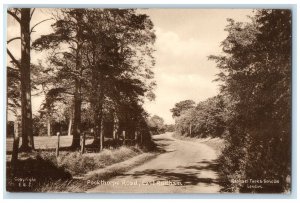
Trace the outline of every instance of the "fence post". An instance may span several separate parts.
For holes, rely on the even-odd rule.
[[[81,137],[81,154],[84,154],[85,152],[85,133],[83,133]]]
[[[60,132],[57,132],[57,140],[56,153],[56,157],[60,156],[59,155],[60,139]]]

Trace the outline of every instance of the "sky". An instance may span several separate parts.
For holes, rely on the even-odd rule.
[[[170,124],[174,123],[170,109],[174,107],[176,102],[189,99],[193,100],[197,103],[218,94],[218,83],[212,82],[216,77],[218,70],[215,62],[208,60],[208,56],[220,54],[222,50],[220,43],[226,38],[227,34],[224,29],[227,24],[227,18],[231,18],[238,21],[249,21],[247,16],[253,14],[252,10],[242,9],[224,9],[220,10],[214,9],[149,9],[144,11],[149,15],[154,24],[156,32],[157,40],[155,44],[156,51],[155,56],[156,60],[156,64],[154,69],[157,86],[155,90],[156,100],[151,102],[146,102],[145,109],[153,115],[157,115],[163,118],[166,124]]]
[[[227,24],[226,18],[231,18],[238,21],[249,21],[247,16],[253,14],[252,10],[246,9],[144,9],[139,12],[148,14],[153,23],[156,35],[155,52],[156,63],[154,68],[155,78],[157,86],[154,92],[156,96],[155,101],[146,101],[144,107],[150,115],[157,115],[163,118],[166,124],[170,124],[174,123],[170,110],[179,101],[190,99],[196,102],[202,101],[218,94],[218,85],[214,80],[218,71],[215,62],[207,60],[209,55],[221,53],[220,42],[226,38],[227,34],[224,29]],[[54,22],[50,20],[36,26],[36,32],[32,32],[32,41],[40,36],[51,32],[50,24]],[[7,27],[7,40],[19,35],[20,31],[19,26],[12,18],[8,16]],[[36,9],[31,22],[32,26],[41,20],[49,18],[51,10],[47,9]],[[8,45],[9,50],[14,54],[16,58],[20,58],[20,41],[16,40]],[[38,97],[32,97],[32,105],[33,113],[37,112],[44,97]],[[33,63],[36,63],[46,55],[32,51],[31,55]]]

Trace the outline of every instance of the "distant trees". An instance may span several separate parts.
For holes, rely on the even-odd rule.
[[[165,127],[163,118],[160,117],[156,115],[152,116],[148,121],[148,123],[150,130],[154,135],[164,133],[165,131]]]
[[[227,116],[225,110],[226,105],[223,98],[220,96],[215,96],[197,104],[197,106],[189,109],[183,112],[180,116],[176,118],[176,123],[175,128],[177,132],[184,136],[195,137],[209,137],[207,136],[216,137],[221,137],[225,132],[225,123]]]
[[[175,130],[175,125],[173,124],[165,124],[164,129],[165,127],[165,132],[174,132]]]
[[[187,110],[195,107],[195,102],[191,100],[183,100],[185,101],[181,101],[175,104],[175,107],[170,110],[172,113],[172,115],[175,119],[175,117],[179,117],[181,114],[182,113]]]

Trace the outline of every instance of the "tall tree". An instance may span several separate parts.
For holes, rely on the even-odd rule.
[[[22,141],[21,150],[28,151],[34,148],[33,134],[32,123],[32,114],[31,99],[30,64],[30,27],[31,13],[29,8],[23,8],[21,9],[9,9],[7,12],[20,24],[21,32],[21,38],[18,37],[11,40],[8,43],[15,39],[21,39],[21,62],[17,61],[10,51],[7,48],[7,53],[11,58],[14,64],[16,64],[20,71],[21,98],[21,113],[22,117],[21,121],[22,131]]]
[[[87,16],[88,31],[87,32],[88,39],[87,44],[86,60],[91,80],[88,86],[92,89],[90,97],[90,101],[94,109],[94,119],[96,135],[96,143],[100,142],[100,149],[103,142],[102,124],[104,116],[103,115],[104,110],[110,106],[119,118],[119,121],[123,119],[129,121],[128,117],[130,114],[127,109],[129,102],[136,103],[141,102],[146,93],[150,93],[154,83],[150,82],[153,77],[153,73],[151,69],[153,65],[153,59],[152,54],[153,50],[152,46],[155,39],[153,31],[153,26],[148,16],[137,14],[135,10],[129,9],[94,9],[89,12]],[[97,137],[100,139],[98,142]]]
[[[7,48],[7,55],[11,58],[12,62],[18,69],[20,73],[20,77],[21,101],[21,111],[22,141],[21,150],[25,151],[29,151],[34,148],[33,132],[32,121],[32,115],[31,92],[31,65],[30,61],[31,39],[30,35],[34,30],[36,26],[49,19],[43,20],[30,27],[30,23],[35,10],[36,9],[24,8],[12,8],[7,10],[7,13],[15,19],[19,24],[21,33],[20,37],[15,37],[7,41],[7,45],[8,44],[15,40],[21,40],[21,59],[19,62]]]
[[[52,26],[54,32],[50,34],[42,36],[33,43],[33,46],[38,50],[53,49],[56,55],[52,57],[52,64],[61,67],[59,76],[72,86],[68,86],[68,93],[70,93],[69,89],[72,88],[72,93],[74,96],[74,116],[72,116],[74,120],[73,125],[73,133],[72,148],[76,149],[80,147],[81,117],[82,95],[83,72],[82,59],[82,52],[84,41],[84,15],[85,9],[60,9],[55,16],[56,22]],[[58,50],[67,45],[68,49],[63,49],[63,52]],[[66,84],[61,83],[63,87]]]
[[[108,118],[108,112],[114,112],[114,114],[119,120],[132,120],[134,115],[129,112],[135,109],[131,107],[134,104],[140,107],[145,97],[153,98],[152,90],[155,84],[153,80],[153,73],[151,70],[154,64],[154,59],[152,55],[155,36],[153,29],[153,24],[147,15],[138,14],[134,9],[63,9],[58,15],[56,23],[53,23],[54,33],[41,37],[33,43],[34,47],[41,50],[46,49],[52,49],[56,54],[52,58],[52,62],[55,66],[60,67],[60,76],[70,83],[73,89],[74,99],[74,116],[73,147],[79,146],[79,141],[81,117],[81,106],[83,99],[87,98],[93,111],[95,134],[95,143],[100,144],[100,150],[103,146],[103,121],[105,117]],[[63,51],[57,47],[64,47]],[[142,111],[135,111],[141,113]]]

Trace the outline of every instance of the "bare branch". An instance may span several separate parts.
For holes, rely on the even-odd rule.
[[[17,13],[14,13],[9,10],[7,10],[8,14],[9,14],[13,17],[20,23],[21,23],[21,19],[15,14]]]
[[[88,60],[89,66],[92,66],[89,56],[88,52],[86,52],[87,62]]]
[[[7,69],[12,69],[10,70],[18,71],[20,69],[13,68],[15,67],[7,66]]]
[[[74,51],[78,50],[77,49],[71,46],[68,47]]]
[[[21,37],[15,37],[7,41],[7,45],[8,44],[13,41],[19,39],[21,39]]]
[[[32,17],[35,11],[35,9],[34,7],[30,15],[30,19],[32,19]]]
[[[15,59],[15,58],[9,50],[8,48],[7,51],[7,52],[11,59],[12,59],[13,63],[15,63],[20,70],[21,68],[21,66],[18,60]]]
[[[76,59],[76,56],[74,54],[67,52],[65,52],[65,54],[71,56],[75,59]]]
[[[34,30],[35,27],[44,22],[49,20],[53,20],[53,18],[48,18],[50,19],[46,19],[41,21],[37,23],[31,28],[30,33],[31,34]]]

